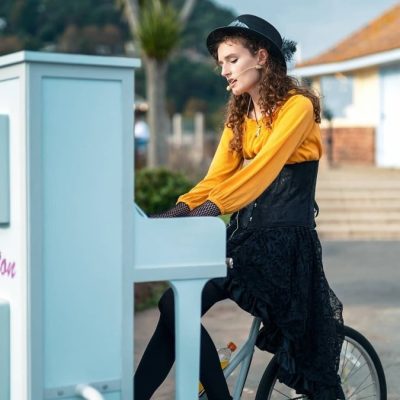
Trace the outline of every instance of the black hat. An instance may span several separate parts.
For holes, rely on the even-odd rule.
[[[238,17],[227,26],[217,28],[210,33],[207,38],[207,47],[210,53],[213,54],[215,50],[215,45],[225,36],[233,36],[238,33],[242,34],[251,39],[258,39],[265,45],[267,50],[281,62],[286,68],[286,62],[290,61],[296,49],[296,43],[287,39],[283,39],[277,29],[271,24],[262,18],[252,15],[246,14]]]

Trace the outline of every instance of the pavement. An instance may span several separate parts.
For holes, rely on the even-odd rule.
[[[372,343],[381,359],[385,371],[388,388],[388,400],[400,400],[400,381],[398,377],[400,368],[400,241],[386,242],[387,241],[363,242],[349,241],[345,242],[331,241],[322,242],[325,272],[331,287],[344,304],[344,318],[346,324],[360,331]],[[217,347],[225,347],[228,342],[232,341],[239,345],[245,341],[253,318],[228,299],[215,305],[203,318],[203,323],[212,336]],[[135,358],[136,364],[143,353],[158,319],[158,309],[151,309],[135,314]],[[242,399],[247,400],[254,399],[257,385],[270,358],[269,354],[256,349]],[[174,376],[173,369],[164,383],[152,397],[158,400],[174,400]],[[229,381],[231,388],[234,381],[235,375]]]

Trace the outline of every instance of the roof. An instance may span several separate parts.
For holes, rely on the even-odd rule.
[[[400,49],[400,4],[398,4],[364,27],[349,36],[332,48],[321,54],[304,62],[297,64],[295,68],[321,64],[334,63],[364,56],[396,49]]]

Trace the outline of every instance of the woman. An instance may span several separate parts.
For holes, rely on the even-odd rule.
[[[342,305],[331,290],[324,275],[321,258],[321,248],[314,224],[314,200],[318,161],[321,156],[320,109],[318,97],[286,74],[288,62],[295,51],[295,43],[282,39],[278,31],[263,19],[250,15],[241,15],[228,26],[211,31],[207,39],[207,47],[217,62],[232,94],[228,107],[225,128],[217,150],[206,177],[189,192],[179,197],[176,207],[154,217],[172,217],[233,214],[227,228],[227,256],[233,258],[233,267],[226,278],[211,279],[205,286],[202,296],[202,314],[218,301],[229,297],[251,314],[262,318],[264,326],[257,339],[257,347],[277,354],[280,366],[279,379],[291,387],[315,400],[329,400],[344,399],[337,373],[342,337]],[[135,374],[135,400],[149,399],[165,378],[174,361],[174,328],[173,295],[169,288],[160,300],[160,320]],[[201,355],[200,378],[210,400],[231,399],[212,340],[205,329],[201,326]]]

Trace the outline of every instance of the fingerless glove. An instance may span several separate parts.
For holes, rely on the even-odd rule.
[[[190,208],[187,204],[183,202],[178,202],[175,206],[168,210],[164,212],[159,213],[150,215],[151,218],[170,218],[188,216],[190,212]]]
[[[191,211],[190,210],[189,216],[217,216],[221,214],[220,210],[215,203],[212,202],[208,200],[206,202],[195,208]]]

